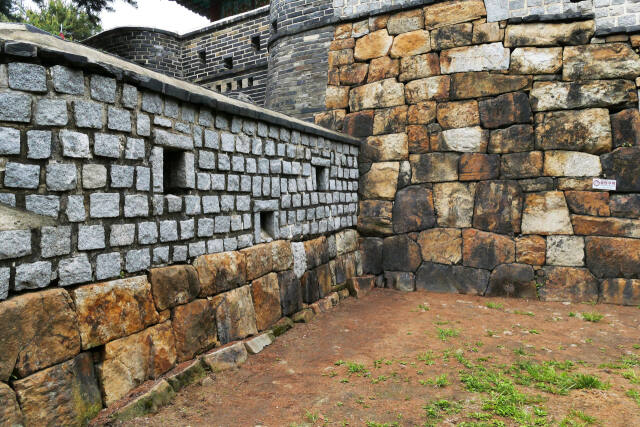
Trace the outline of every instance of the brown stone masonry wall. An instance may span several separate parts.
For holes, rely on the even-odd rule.
[[[83,425],[105,406],[110,406],[147,380],[157,379],[181,362],[187,361],[210,349],[266,331],[285,316],[303,316],[311,307],[315,311],[338,301],[338,291],[345,289],[348,280],[362,273],[361,256],[357,246],[357,233],[353,229],[297,243],[280,240],[236,251],[200,256],[193,264],[154,268],[146,275],[64,289],[60,288],[20,295],[0,303],[0,398],[0,425]]]
[[[316,123],[367,139],[360,152],[359,232],[366,236],[361,243],[365,273],[384,275],[386,287],[560,300],[640,304],[640,119],[636,79],[640,75],[639,36],[594,37],[593,21],[518,24],[488,23],[482,0],[442,3],[338,26],[329,54],[329,81],[325,112],[316,116]],[[593,178],[617,179],[617,191],[593,190]]]

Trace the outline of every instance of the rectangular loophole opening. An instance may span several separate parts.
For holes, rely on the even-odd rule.
[[[190,188],[188,176],[188,165],[187,152],[176,150],[170,150],[165,148],[163,155],[163,183],[165,193],[181,193],[185,192]]]
[[[270,241],[275,239],[275,235],[276,219],[274,211],[263,211],[259,213],[260,220],[259,222],[260,232],[260,236],[263,242],[266,241]]]
[[[317,191],[329,191],[329,167],[317,166],[314,168],[315,172],[315,177],[316,187]]]
[[[228,56],[224,58],[223,59],[223,60],[225,68],[230,69],[234,68],[233,67],[233,58],[232,56]]]
[[[257,52],[261,50],[261,46],[260,35],[255,35],[251,37],[251,43],[255,51]]]
[[[203,49],[203,50],[198,51],[198,54],[201,64],[206,64],[207,57],[206,52],[207,51]]]

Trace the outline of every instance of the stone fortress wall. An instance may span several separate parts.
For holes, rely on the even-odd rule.
[[[3,56],[0,62],[0,215],[0,425],[81,425],[149,379],[158,379],[175,366],[213,348],[254,335],[255,346],[272,336],[268,333],[284,315],[307,319],[312,309],[324,310],[338,302],[347,282],[362,271],[356,231],[359,140],[173,79],[78,44],[66,42],[19,25],[4,25],[0,29]],[[216,369],[229,350],[207,355],[205,368]]]
[[[329,74],[325,113],[317,114],[315,122],[365,139],[360,154],[360,199],[358,229],[364,236],[361,246],[365,274],[378,274],[385,287],[488,295],[636,305],[640,303],[640,121],[638,99],[640,35],[596,36],[597,24],[592,20],[529,23],[487,22],[488,2],[470,0],[440,3],[338,24],[329,54]],[[615,191],[594,188],[594,179],[615,179]]]

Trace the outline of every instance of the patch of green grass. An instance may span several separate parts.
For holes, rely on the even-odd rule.
[[[631,398],[640,406],[640,392],[639,392],[635,390],[628,390],[626,393],[627,396]]]
[[[530,329],[532,330],[527,331],[531,334],[539,335],[540,333],[539,331],[535,329]]]
[[[421,380],[418,382],[422,385],[432,385],[439,388],[443,388],[450,384],[446,374],[443,374],[438,376],[433,379]]]
[[[576,313],[573,312],[569,312],[568,317],[576,317]]]
[[[428,305],[424,304],[419,304],[418,306],[418,310],[425,312],[430,310],[430,307]]]
[[[604,315],[601,314],[596,312],[584,312],[586,313],[582,313],[582,316],[585,321],[596,323],[603,319]]]
[[[372,379],[372,383],[375,384],[386,381],[389,377],[387,376],[381,375],[376,378]]]
[[[524,311],[516,309],[512,311],[514,314],[530,316],[535,316],[535,314],[533,312],[529,311]]]
[[[503,309],[504,307],[505,306],[501,303],[488,302],[485,306],[491,309]]]
[[[460,412],[462,408],[462,404],[458,402],[451,402],[445,399],[440,399],[442,400],[437,400],[427,405],[423,406],[423,408],[425,411],[425,415],[428,421],[423,425],[428,427],[437,425],[438,421],[442,419],[444,415],[456,414]]]
[[[625,379],[629,380],[632,384],[636,384],[640,385],[640,376],[638,376],[635,370],[629,369],[628,370],[622,373],[622,375]]]
[[[418,354],[417,358],[418,360],[423,362],[427,365],[433,365],[434,363],[434,359],[433,352],[429,350],[423,353]]]
[[[597,418],[588,415],[582,411],[572,409],[566,417],[560,422],[559,427],[580,427],[592,425],[601,424],[601,422]]]
[[[454,337],[458,337],[460,332],[456,329],[452,328],[437,328],[438,333],[438,337],[443,341],[447,341],[448,338]]]
[[[497,335],[497,333],[495,331],[491,330],[487,330],[486,332],[487,336],[492,337]]]
[[[525,356],[531,356],[532,354],[527,352],[523,347],[520,347],[513,350],[516,355]]]
[[[349,374],[363,374],[368,372],[366,368],[363,364],[359,364],[355,362],[346,362],[346,365],[348,369]]]
[[[517,384],[531,386],[552,394],[565,395],[572,389],[606,389],[610,386],[593,375],[583,374],[573,374],[569,372],[574,366],[573,362],[548,362],[538,363],[530,361],[521,361],[512,365],[508,370],[513,376]]]
[[[372,421],[367,421],[366,424],[367,427],[399,427],[400,425],[397,421],[392,423],[379,423]]]
[[[319,415],[315,413],[313,413],[307,410],[305,414],[305,419],[308,421],[312,423],[314,423],[319,420]]]
[[[468,369],[472,369],[474,366],[469,360],[465,358],[463,352],[460,350],[455,353],[455,357],[458,362]]]

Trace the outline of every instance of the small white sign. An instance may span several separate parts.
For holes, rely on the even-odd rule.
[[[617,182],[616,180],[604,179],[594,178],[593,181],[592,188],[594,189],[607,190],[615,191],[617,187]]]

